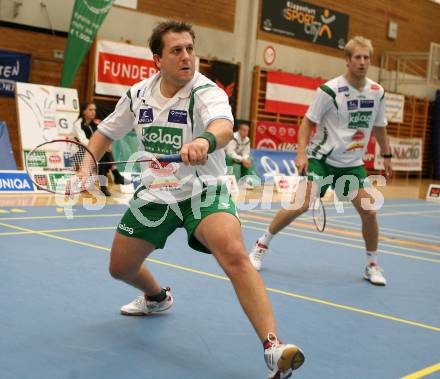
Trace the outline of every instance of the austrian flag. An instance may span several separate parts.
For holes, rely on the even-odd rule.
[[[303,116],[306,112],[313,99],[315,91],[320,85],[327,81],[317,78],[313,78],[305,76],[283,72],[269,71],[267,74],[267,83],[265,105],[266,112]]]

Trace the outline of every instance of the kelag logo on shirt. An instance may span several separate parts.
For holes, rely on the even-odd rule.
[[[372,112],[370,111],[358,111],[360,112],[355,112],[349,113],[349,119],[348,128],[350,129],[365,128],[369,128],[369,125],[372,118]]]
[[[146,108],[142,109],[142,107],[139,111],[139,115],[138,124],[143,124],[152,123],[153,121],[153,109],[151,108]]]
[[[183,110],[170,110],[169,113],[168,118],[168,122],[175,123],[186,124],[187,122],[187,111]]]
[[[156,154],[175,154],[179,152],[182,145],[182,129],[174,127],[149,126],[151,127],[144,127],[142,130],[142,142],[146,151]]]

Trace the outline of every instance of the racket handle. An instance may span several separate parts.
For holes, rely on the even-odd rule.
[[[161,162],[166,162],[164,163],[171,162],[182,162],[182,158],[181,158],[180,154],[175,154],[173,155],[165,156],[158,158],[158,161]]]

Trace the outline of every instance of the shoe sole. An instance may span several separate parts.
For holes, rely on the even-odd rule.
[[[295,370],[299,368],[304,362],[305,358],[303,352],[297,347],[293,346],[285,349],[277,363],[278,368],[282,371],[286,371],[290,369]]]

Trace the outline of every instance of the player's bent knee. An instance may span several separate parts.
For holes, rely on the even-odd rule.
[[[228,273],[228,271],[241,270],[249,264],[249,259],[248,254],[244,247],[242,243],[232,241],[225,244],[217,253],[218,259],[225,272]]]
[[[111,262],[109,268],[109,272],[111,276],[115,279],[119,280],[123,280],[127,279],[133,274],[132,270],[127,269],[127,267],[117,264]]]

